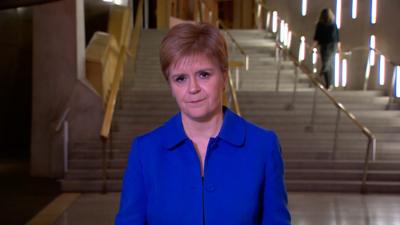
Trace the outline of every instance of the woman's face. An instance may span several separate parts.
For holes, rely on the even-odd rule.
[[[221,71],[220,67],[210,60],[210,58],[203,54],[190,57],[184,57],[169,69],[169,76],[168,80],[172,93],[183,115],[189,119],[197,121],[207,121],[219,113],[221,113],[222,107],[222,97],[227,75]]]

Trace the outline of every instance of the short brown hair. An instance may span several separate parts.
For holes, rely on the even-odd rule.
[[[168,72],[169,68],[177,63],[180,59],[200,54],[205,54],[210,57],[220,66],[222,72],[226,72],[228,69],[228,57],[227,46],[224,38],[218,28],[206,23],[181,23],[170,29],[170,30],[162,40],[160,50],[160,62],[162,71],[165,78],[167,81],[169,76]]]

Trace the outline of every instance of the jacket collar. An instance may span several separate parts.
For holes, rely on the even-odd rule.
[[[233,112],[228,108],[224,106],[223,108],[224,114],[224,120],[219,134],[218,137],[231,144],[236,146],[240,146],[243,145],[246,137],[246,127],[244,119],[239,116]]]
[[[246,128],[244,120],[239,116],[232,112],[231,110],[224,106],[223,109],[224,114],[224,118],[222,126],[220,131],[217,137],[231,144],[236,146],[240,146],[244,144],[246,133]],[[169,120],[163,125],[164,129],[163,136],[163,140],[164,146],[170,150],[174,150],[173,149],[184,141],[188,139],[183,127],[181,113],[179,112]]]

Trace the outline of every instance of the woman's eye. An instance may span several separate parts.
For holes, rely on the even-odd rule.
[[[210,73],[208,72],[203,72],[205,71],[199,73],[199,77],[203,79],[207,79],[210,75]]]
[[[186,79],[187,78],[183,75],[180,75],[176,77],[175,76],[174,80],[179,83],[181,83],[185,81]]]

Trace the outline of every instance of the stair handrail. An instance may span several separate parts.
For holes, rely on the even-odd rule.
[[[56,133],[60,132],[61,129],[63,129],[63,168],[64,176],[67,171],[68,173],[68,157],[69,149],[68,151],[69,143],[69,127],[68,116],[71,110],[68,106],[61,115],[61,116],[56,124],[55,129],[54,129]]]
[[[103,187],[102,186],[103,193],[107,192],[107,183],[108,175],[107,168],[108,160],[107,147],[112,149],[112,146],[106,146],[108,145],[112,145],[111,127],[113,121],[113,117],[119,94],[120,85],[123,77],[123,72],[127,55],[131,56],[134,63],[136,60],[136,56],[140,33],[142,28],[143,0],[139,2],[135,19],[135,24],[133,30],[129,29],[130,34],[131,38],[129,47],[122,44],[118,59],[114,78],[108,99],[106,104],[106,108],[100,133],[100,137],[102,141],[103,145],[102,156],[102,165]]]
[[[228,36],[232,42],[233,42],[235,46],[239,51],[241,55],[245,58],[245,68],[247,72],[249,69],[249,57],[248,55],[236,40],[233,36],[228,30],[228,27],[220,20],[218,20],[218,23],[222,29]]]
[[[363,171],[361,188],[361,192],[364,193],[366,192],[366,183],[368,176],[368,171],[371,155],[372,152],[372,158],[375,159],[376,149],[376,137],[372,131],[368,127],[358,120],[356,116],[352,113],[341,103],[326,90],[321,83],[317,81],[315,77],[312,76],[312,72],[308,67],[303,64],[299,63],[294,55],[289,55],[292,60],[296,60],[296,62],[305,73],[308,78],[313,83],[315,87],[319,89],[333,103],[337,109],[344,113],[353,123],[356,127],[360,129],[362,133],[366,136],[368,140],[364,161]],[[306,48],[311,48],[311,47],[306,45]],[[337,132],[337,126],[335,132]]]
[[[239,105],[237,97],[236,89],[233,83],[234,83],[232,78],[230,70],[228,70],[228,81],[229,88],[233,103],[233,107],[234,111],[237,115],[241,116],[240,106]]]
[[[241,115],[239,104],[237,97],[237,91],[239,80],[239,68],[243,67],[243,63],[240,61],[230,61],[229,66],[228,76],[229,82],[228,82],[232,99],[234,111],[239,115]],[[245,69],[248,70],[249,68],[249,60],[248,56],[243,49],[228,30],[226,26],[224,25],[222,21],[218,20],[217,20],[223,31],[230,37],[231,41],[235,44],[236,48],[240,51],[241,55],[245,57]],[[236,88],[233,81],[231,72],[230,71],[231,67],[234,67],[236,70]]]
[[[119,90],[120,85],[123,75],[123,69],[125,65],[125,58],[128,53],[135,61],[139,39],[142,23],[142,14],[143,0],[140,0],[137,11],[136,16],[134,29],[131,34],[132,36],[130,44],[129,49],[123,45],[118,58],[118,62],[115,73],[116,75],[113,81],[109,96],[106,104],[106,108],[100,135],[102,139],[108,139],[110,134],[111,126],[114,112]]]
[[[373,52],[375,56],[376,55],[384,55],[382,51],[381,51],[377,48],[372,48],[369,46],[356,46],[343,53],[344,56],[351,57],[351,56],[354,52],[361,51],[369,51],[368,56],[367,67],[371,66],[369,61],[371,52]],[[395,75],[396,75],[393,71],[390,87],[387,105],[386,106],[386,110],[390,110],[390,105],[393,101],[394,97],[394,93],[395,79],[396,81]],[[385,56],[385,63],[387,62],[393,67],[394,71],[398,65],[392,60],[388,57]],[[369,82],[369,78],[371,77],[368,73],[368,77],[365,77],[364,85],[363,89],[367,91],[367,86]],[[374,60],[378,61],[378,58]],[[379,64],[376,61],[375,64]]]
[[[361,183],[361,187],[360,191],[365,194],[366,190],[366,183],[368,176],[368,171],[370,160],[371,151],[373,155],[373,159],[375,158],[376,148],[376,138],[372,131],[357,119],[355,115],[345,108],[343,104],[341,103],[326,90],[313,76],[311,70],[305,65],[301,62],[290,52],[288,48],[281,44],[278,38],[279,32],[276,32],[276,47],[279,51],[279,56],[278,61],[282,60],[281,59],[281,51],[285,51],[295,65],[296,79],[293,81],[295,82],[294,89],[293,100],[295,99],[296,86],[297,80],[297,67],[301,68],[304,73],[314,86],[316,91],[317,89],[322,92],[338,110],[337,117],[335,132],[335,141],[336,143],[338,129],[338,122],[340,118],[340,112],[343,112],[362,133],[366,136],[368,140],[367,147],[365,154],[363,170],[362,178]],[[314,50],[311,46],[305,43],[305,50]],[[314,105],[316,100],[316,92],[314,93]],[[297,36],[294,32],[291,36]],[[278,25],[280,19],[278,16]],[[266,6],[262,8],[267,9]],[[294,104],[294,100],[292,106],[292,108]],[[315,107],[313,104],[313,109]],[[334,146],[335,151],[336,146]]]

